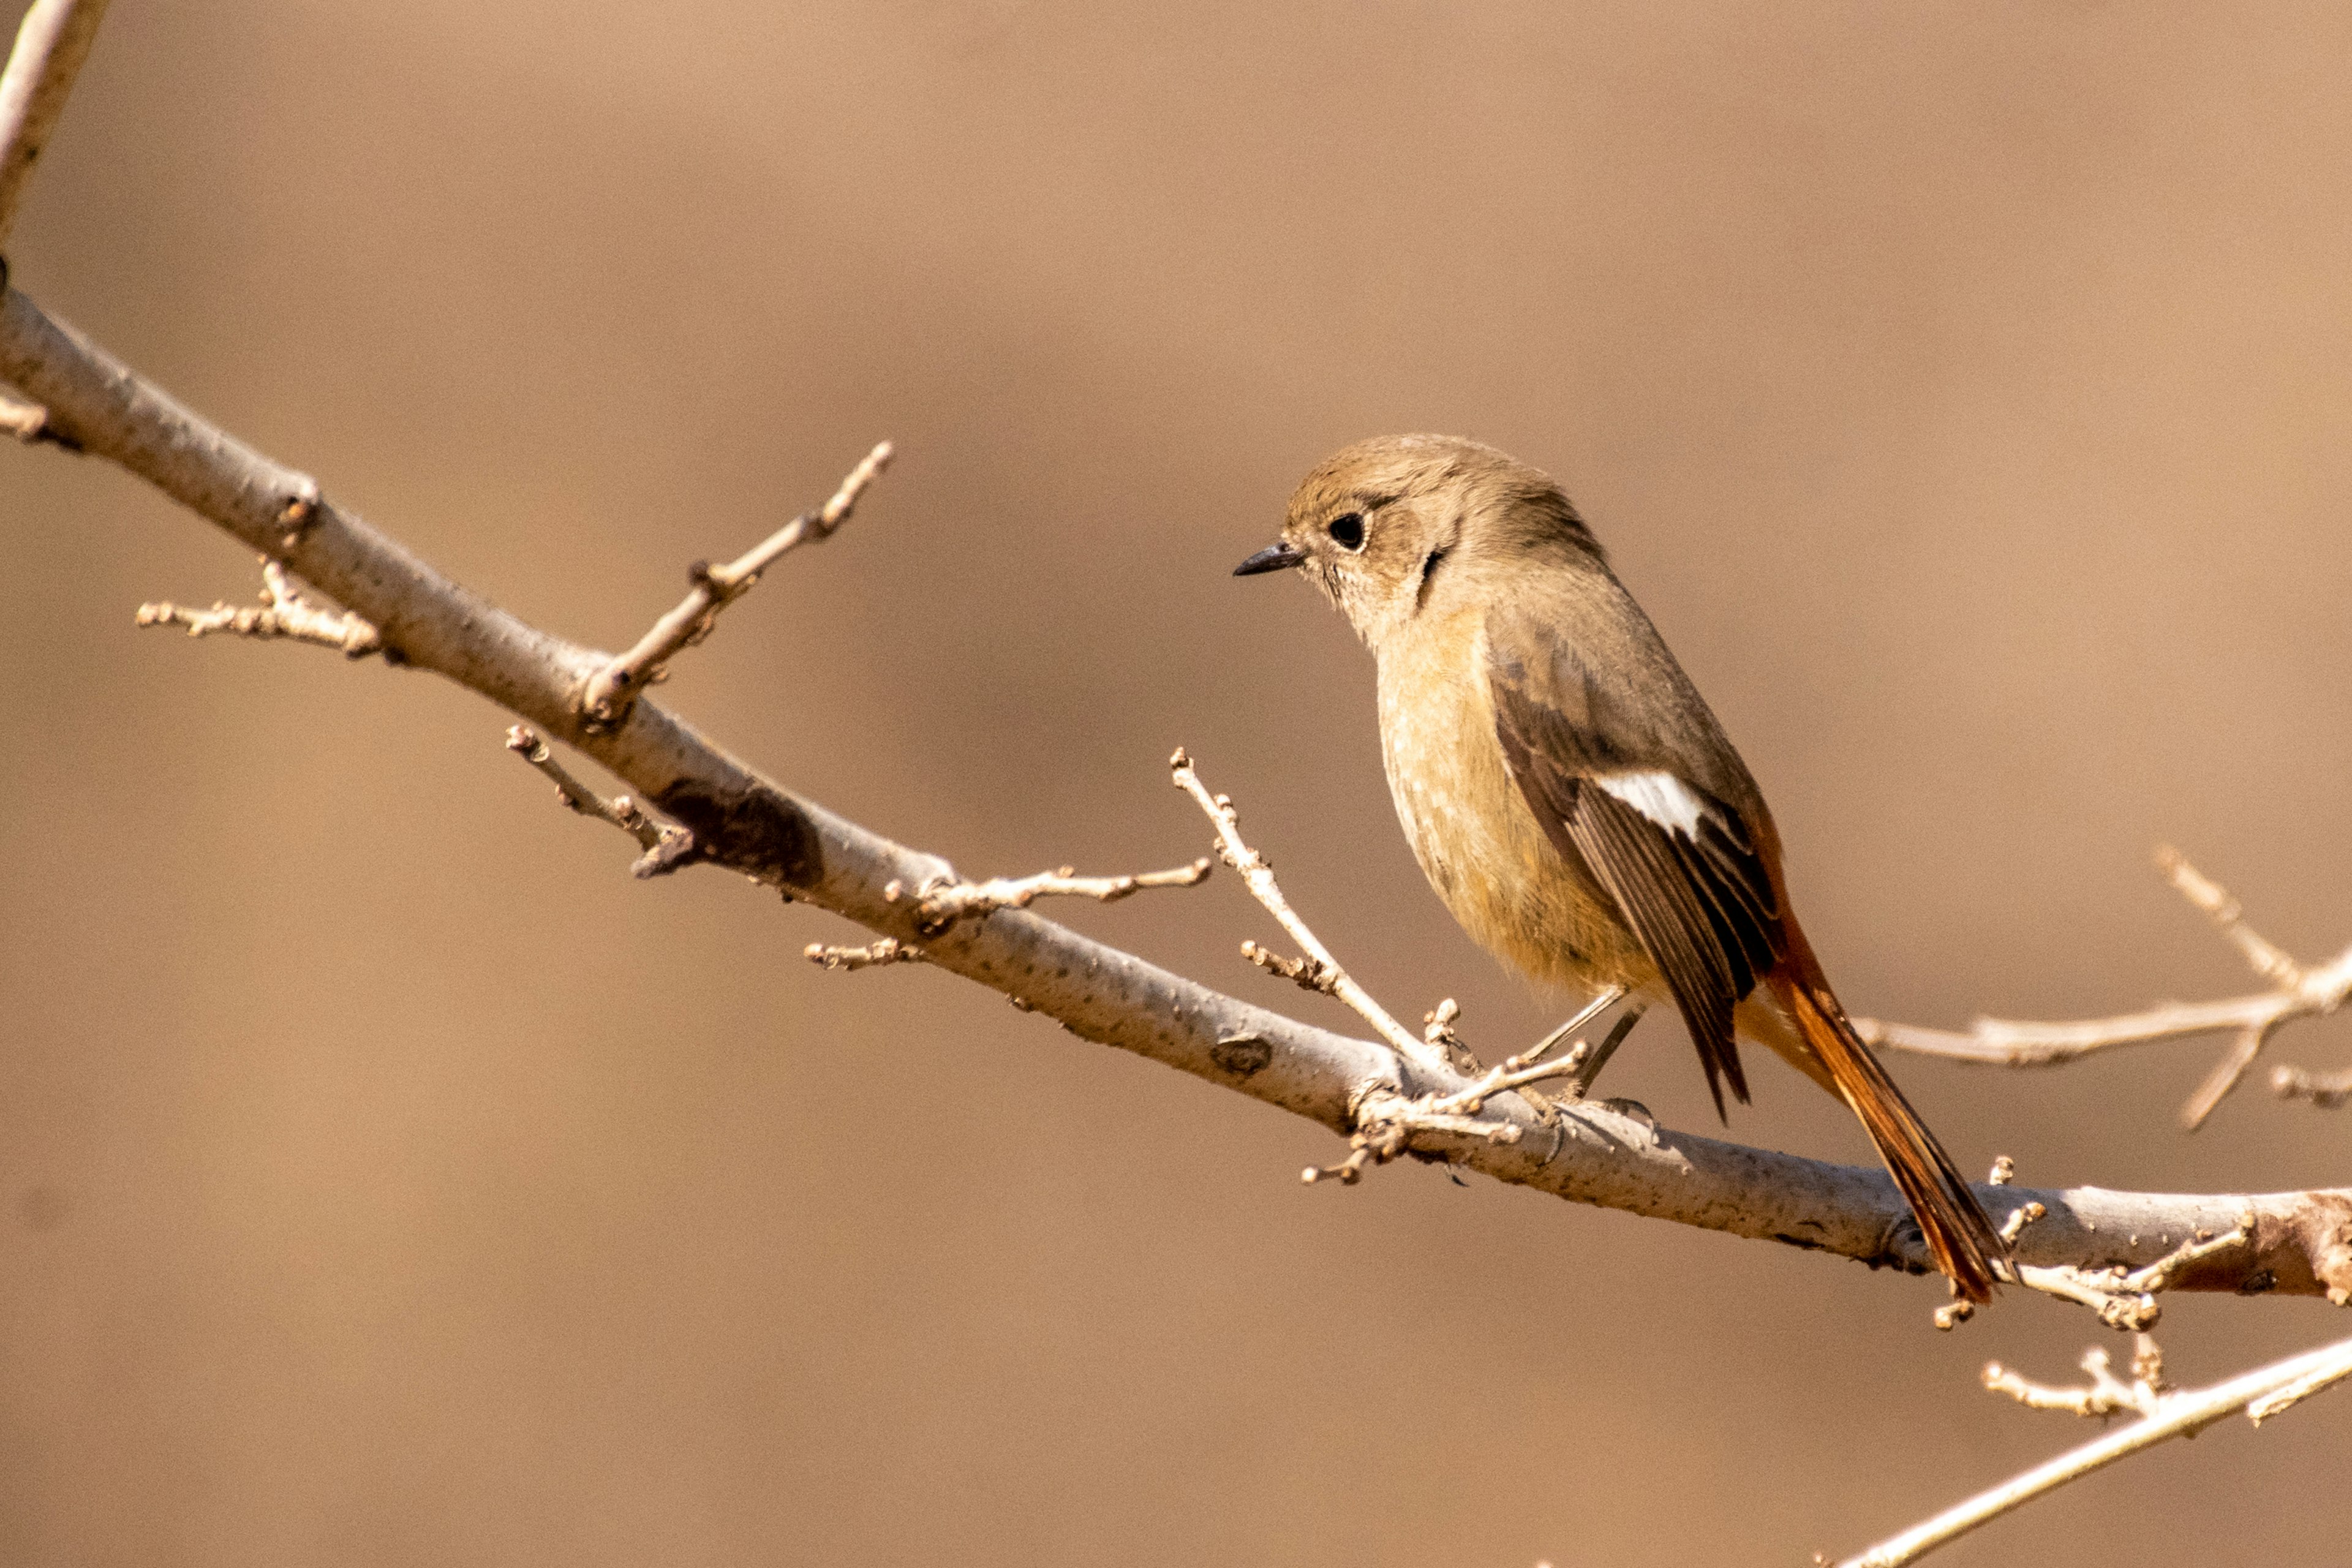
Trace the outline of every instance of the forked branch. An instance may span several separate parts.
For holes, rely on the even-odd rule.
[[[1219,994],[1026,912],[1026,903],[1049,892],[1102,898],[1200,880],[1206,864],[1131,879],[1075,879],[1069,872],[964,885],[940,862],[885,839],[764,780],[639,695],[668,658],[709,632],[712,617],[790,548],[834,531],[889,454],[878,447],[829,503],[724,568],[698,570],[689,598],[618,659],[545,635],[465,590],[320,494],[317,483],[245,447],[36,308],[0,276],[0,376],[30,395],[41,434],[119,463],[266,556],[262,611],[147,606],[144,623],[331,642],[353,654],[377,648],[447,677],[586,752],[685,826],[656,823],[627,795],[605,801],[560,766],[536,730],[517,725],[508,743],[554,784],[569,807],[629,831],[655,870],[706,858],[866,924],[879,939],[865,948],[810,947],[809,957],[832,968],[926,961],[991,986],[1083,1037],[1133,1051],[1352,1134],[1355,1149],[1337,1176],[1406,1153],[1462,1164],[1569,1198],[1920,1272],[1927,1261],[1902,1200],[1884,1174],[1716,1142],[1586,1104],[1553,1105],[1510,1092],[1543,1077],[1541,1047],[1475,1079],[1456,1070],[1450,1002],[1412,1037],[1350,979],[1284,900],[1265,861],[1241,839],[1231,801],[1206,793],[1179,752],[1175,777],[1215,823],[1220,850],[1308,955],[1274,964],[1345,1001],[1375,1026],[1382,1044],[1330,1034]],[[2007,1227],[2027,1268],[2115,1273],[2107,1297],[2173,1287],[2352,1296],[2352,1192],[2333,1190],[2242,1197],[2021,1191],[1993,1183],[1984,1195],[2012,1205]],[[2352,1373],[2352,1340],[2195,1394],[2158,1394],[2153,1370],[2119,1395],[2095,1383],[2084,1403],[2129,1404],[2145,1419],[1853,1560],[1899,1564],[2077,1475],[2242,1408],[2257,1422]],[[0,89],[0,236],[103,3],[37,0]],[[2215,917],[2289,999],[2327,996],[2323,971],[2303,972],[2239,926],[2233,910]],[[349,605],[339,620],[300,600],[295,574]],[[2239,1215],[2226,1246],[2213,1233],[2224,1212]],[[1574,1068],[1582,1042],[1555,1065]]]
[[[2095,1384],[2074,1404],[2074,1391],[2042,1391],[1989,1366],[1986,1386],[2043,1407],[2081,1408],[2084,1414],[2108,1414],[2113,1407],[2142,1410],[2143,1418],[2002,1483],[1839,1564],[1839,1568],[1900,1568],[2035,1499],[2141,1450],[2199,1432],[2242,1410],[2256,1426],[2305,1398],[2352,1375],[2352,1338],[2259,1368],[2203,1391],[2161,1392],[2161,1363],[2136,1368],[2137,1386],[2106,1376],[2111,1390]],[[2104,1355],[2094,1377],[2104,1374]]]
[[[885,889],[926,888],[953,874],[940,858],[907,848],[775,785],[643,696],[593,722],[581,699],[615,658],[536,629],[451,581],[322,493],[315,480],[252,451],[7,288],[0,293],[0,378],[42,409],[60,439],[142,477],[374,627],[388,656],[464,684],[550,739],[577,747],[631,787],[634,798],[689,831],[694,854],[849,918],[902,946],[919,940],[925,961],[993,988],[1085,1037],[1130,1050],[1350,1134],[1377,1135],[1381,1147],[1465,1166],[1571,1199],[1918,1272],[1928,1264],[1902,1198],[1884,1173],[1707,1140],[1584,1101],[1541,1109],[1516,1092],[1483,1100],[1477,1116],[1446,1114],[1438,1105],[1477,1083],[1453,1068],[1444,1040],[1417,1038],[1386,1018],[1379,1043],[1317,1028],[1199,984],[1015,907],[958,921],[935,939],[919,939],[914,903]],[[2352,1290],[2352,1191],[2197,1195],[1985,1188],[1988,1202],[2046,1210],[2019,1244],[2023,1263],[2139,1269],[2198,1232],[2226,1230],[2245,1211],[2257,1216],[2252,1245],[2195,1265],[2174,1288],[2309,1293]],[[855,497],[855,483],[837,505],[730,568],[732,584],[801,538],[835,526]],[[1212,798],[1221,842],[1243,863],[1252,858]]]
[[[1085,1037],[1137,1052],[1352,1135],[1401,1084],[1395,1046],[1333,1034],[1213,990],[1017,908],[920,940],[908,900],[885,898],[888,883],[917,889],[950,873],[940,859],[895,844],[765,779],[643,697],[615,726],[591,728],[576,696],[610,658],[540,632],[448,580],[330,499],[310,479],[250,451],[49,318],[13,287],[0,296],[0,376],[49,410],[52,422],[90,454],[121,464],[369,620],[411,667],[437,672],[487,697],[545,736],[574,745],[629,785],[635,798],[693,832],[698,854],[922,950],[927,961],[1015,996]],[[1402,1130],[1413,1151],[1569,1198],[1912,1270],[1928,1266],[1901,1197],[1883,1173],[1728,1143],[1646,1123],[1587,1100],[1547,1119],[1517,1095],[1503,1094],[1458,1123]],[[1997,1216],[2031,1200],[2048,1210],[2019,1243],[2023,1262],[2140,1268],[2202,1229],[2220,1233],[2249,1208],[2258,1215],[2254,1246],[2193,1268],[2175,1288],[2309,1294],[2352,1287],[2352,1191],[2189,1195],[1982,1188]],[[1457,1094],[1475,1081],[1450,1068],[1444,1047],[1418,1040],[1413,1088],[1437,1096]]]
[[[2159,1258],[2137,1269],[2116,1266],[2092,1269],[2071,1264],[2018,1264],[2013,1267],[2019,1283],[2043,1294],[2087,1307],[2110,1329],[2143,1333],[2155,1326],[2162,1315],[2157,1297],[2198,1268],[2252,1245],[2256,1230],[2256,1218],[2251,1212],[2242,1215],[2233,1227],[2217,1234],[2202,1228]],[[2042,1217],[2040,1204],[2030,1204],[2011,1218],[2021,1223],[2005,1229],[2005,1238],[2013,1242],[2024,1226]]]
[[[2126,1383],[2113,1375],[2109,1353],[2103,1346],[2088,1350],[2080,1363],[2091,1381],[2085,1384],[2059,1388],[2032,1382],[1996,1363],[1988,1363],[1980,1378],[1987,1391],[2006,1394],[2030,1408],[2067,1411],[2080,1416],[2103,1418],[2128,1411],[2144,1416],[2154,1415],[2168,1385],[2164,1378],[2161,1351],[2153,1337],[2142,1332],[2136,1334],[2131,1382]]]
[[[209,610],[197,610],[166,601],[141,605],[135,614],[136,624],[142,626],[174,625],[185,627],[191,638],[223,634],[264,640],[284,638],[336,647],[353,659],[383,650],[380,632],[372,623],[350,611],[330,611],[305,599],[279,563],[264,555],[261,559],[264,586],[259,604],[238,606],[217,601]]]
[[[2168,845],[2157,851],[2157,862],[2177,891],[2210,917],[2271,989],[2242,997],[2199,1004],[2165,1004],[2138,1013],[2061,1023],[1979,1018],[1965,1032],[1950,1032],[1868,1019],[1854,1020],[1864,1039],[1875,1047],[1972,1062],[2017,1067],[2054,1065],[2108,1048],[2228,1032],[2232,1044],[2181,1109],[2183,1126],[2196,1131],[2240,1082],[2273,1034],[2286,1022],[2334,1013],[2352,994],[2352,947],[2317,967],[2304,966],[2250,927],[2237,900]]]

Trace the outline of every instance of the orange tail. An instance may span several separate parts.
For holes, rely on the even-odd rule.
[[[1768,977],[1768,984],[1828,1072],[1836,1089],[1860,1119],[1894,1180],[1912,1208],[1929,1253],[1960,1294],[1972,1302],[1989,1302],[1995,1279],[1994,1263],[2009,1253],[1961,1173],[1855,1032],[1801,935],[1793,933],[1790,953]]]

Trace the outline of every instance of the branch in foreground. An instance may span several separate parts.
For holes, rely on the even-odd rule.
[[[1840,1563],[1840,1568],[1899,1568],[2036,1498],[2139,1451],[2178,1436],[2189,1436],[2242,1409],[2256,1426],[2303,1399],[2352,1375],[2352,1338],[2273,1363],[2203,1391],[2159,1393],[2150,1386],[2144,1394],[2118,1383],[2123,1403],[2146,1411],[2143,1419],[2021,1475]],[[1997,1381],[2000,1369],[1989,1366],[1987,1383],[1998,1392],[2014,1392]],[[2161,1375],[2160,1362],[2141,1381],[2151,1384]]]
[[[717,615],[756,584],[764,570],[794,547],[827,539],[847,521],[859,497],[889,463],[894,450],[887,441],[877,444],[846,478],[822,509],[799,516],[732,563],[716,566],[698,561],[688,568],[689,592],[681,603],[655,624],[632,648],[610,661],[589,680],[582,700],[588,717],[597,724],[611,724],[646,686],[663,679],[667,659],[705,639],[715,627]]]
[[[1853,1020],[1864,1039],[1871,1045],[1952,1059],[2019,1068],[2060,1064],[2101,1049],[2228,1032],[2234,1036],[2231,1046],[2181,1109],[2183,1127],[2195,1131],[2240,1082],[2273,1032],[2287,1022],[2334,1013],[2352,994],[2352,947],[2318,967],[2306,968],[2252,929],[2238,901],[2168,846],[2158,847],[2156,860],[2175,889],[2210,918],[2272,989],[2242,997],[2200,1004],[2168,1004],[2133,1014],[2070,1022],[2035,1022],[1979,1018],[1965,1032],[1948,1032],[1870,1019]]]
[[[336,647],[353,659],[383,650],[377,628],[357,614],[325,610],[303,598],[281,565],[266,555],[260,558],[265,584],[258,605],[233,606],[219,601],[209,610],[199,611],[166,601],[141,605],[135,614],[136,624],[142,626],[173,625],[184,626],[191,638],[223,633],[262,640],[285,638]]]
[[[0,377],[45,406],[63,435],[134,473],[365,617],[406,664],[445,675],[590,756],[693,834],[702,855],[905,943],[918,940],[908,903],[883,896],[889,882],[919,888],[953,870],[780,788],[643,698],[610,728],[591,728],[574,700],[610,658],[537,630],[446,578],[320,492],[315,481],[253,452],[43,313],[16,289],[0,294]],[[922,943],[926,961],[1013,996],[1088,1039],[1131,1051],[1350,1134],[1360,1109],[1381,1091],[1454,1095],[1473,1085],[1427,1046],[1408,1072],[1392,1048],[1311,1026],[1192,982],[1024,910],[1005,910]],[[1470,1126],[1411,1131],[1412,1151],[1570,1199],[1924,1273],[1928,1260],[1901,1197],[1885,1174],[1664,1130],[1589,1101],[1562,1107],[1549,1124],[1515,1094],[1489,1101]],[[2253,1246],[2193,1268],[2174,1288],[2302,1294],[2352,1290],[2352,1190],[2191,1195],[1980,1188],[1996,1216],[2032,1200],[2048,1211],[2020,1240],[2021,1262],[2144,1268],[2202,1229],[2219,1233],[2249,1209],[2257,1216]],[[307,521],[289,532],[286,511],[307,503]],[[1495,1125],[1519,1129],[1517,1141],[1497,1141]]]

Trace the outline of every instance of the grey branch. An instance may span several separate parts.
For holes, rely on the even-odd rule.
[[[173,625],[184,626],[192,638],[222,634],[262,639],[286,638],[336,647],[353,659],[381,651],[383,645],[375,626],[352,612],[325,610],[303,598],[281,565],[266,555],[260,558],[265,585],[258,604],[236,607],[217,601],[209,610],[197,610],[166,602],[142,604],[135,613],[136,624],[142,626]]]
[[[589,719],[602,725],[614,722],[645,687],[662,679],[667,661],[687,647],[702,642],[715,627],[718,614],[754,586],[766,568],[797,545],[826,540],[847,521],[862,493],[886,468],[894,454],[890,442],[877,444],[846,478],[822,509],[800,515],[734,562],[714,566],[699,561],[688,568],[689,591],[680,604],[658,620],[631,649],[606,663],[589,679],[582,699]]]
[[[5,72],[0,72],[0,247],[5,247],[26,184],[57,121],[106,10],[108,0],[36,0],[25,15]]]
[[[141,478],[362,616],[409,666],[439,673],[592,758],[693,835],[702,855],[904,943],[917,940],[911,903],[884,894],[953,874],[941,859],[898,845],[766,780],[654,702],[640,699],[613,725],[591,726],[576,699],[610,657],[538,630],[448,579],[287,468],[207,423],[11,289],[0,295],[0,377],[45,407],[63,436]],[[1351,1135],[1383,1096],[1453,1095],[1473,1087],[1439,1049],[1409,1036],[1417,1051],[1324,1030],[1220,993],[1022,910],[1007,909],[924,942],[925,960],[1016,998],[1083,1037],[1134,1052]],[[1924,1274],[1929,1263],[1902,1198],[1884,1173],[1719,1142],[1579,1102],[1546,1120],[1516,1094],[1487,1101],[1480,1117],[1391,1128],[1401,1147],[1569,1199]],[[2189,1268],[2174,1288],[2301,1294],[2352,1289],[2352,1189],[2198,1196],[1985,1186],[1979,1194],[1998,1216],[2031,1200],[2048,1211],[2020,1240],[2025,1263],[2138,1268],[2202,1230],[2221,1232],[2246,1210],[2257,1216],[2252,1247]]]
[[[929,938],[941,933],[960,921],[982,917],[1003,909],[1025,909],[1037,898],[1046,896],[1084,898],[1102,902],[1117,901],[1146,889],[1196,886],[1212,871],[1210,860],[1203,858],[1185,866],[1168,870],[1108,877],[1077,877],[1071,867],[1019,878],[1000,878],[975,884],[940,877],[916,893],[913,916],[918,931]],[[883,889],[886,900],[894,902],[906,896],[903,885],[894,883]]]
[[[119,463],[257,550],[282,548],[292,568],[370,620],[409,664],[446,676],[591,756],[694,834],[705,855],[905,943],[918,940],[912,905],[884,893],[953,875],[942,861],[888,841],[763,779],[653,702],[640,700],[611,728],[591,729],[573,698],[609,658],[532,628],[443,576],[341,507],[321,497],[291,544],[283,544],[289,497],[317,494],[316,484],[243,447],[56,321],[13,288],[0,298],[0,375],[47,407],[63,432],[91,453]],[[1195,984],[1020,909],[961,922],[923,948],[926,960],[1024,1001],[1082,1037],[1136,1052],[1352,1135],[1377,1095],[1459,1094],[1474,1084],[1423,1040],[1410,1065],[1395,1047],[1314,1027]],[[1883,1173],[1736,1145],[1650,1125],[1591,1102],[1563,1108],[1549,1125],[1516,1095],[1451,1124],[1389,1127],[1401,1146],[1574,1200],[1923,1272],[1928,1261],[1899,1194]],[[2144,1268],[2202,1229],[2219,1233],[2248,1209],[2257,1216],[2254,1246],[2189,1269],[2175,1288],[2309,1294],[2352,1288],[2352,1190],[2199,1196],[1980,1188],[1997,1215],[2033,1200],[2049,1211],[2020,1241],[2022,1262]]]
[[[2010,1479],[1841,1563],[1838,1568],[1900,1568],[2030,1501],[2135,1453],[2176,1437],[2192,1436],[2242,1410],[2256,1426],[2299,1401],[2352,1375],[2352,1338],[2283,1360],[2201,1391],[2160,1392],[2161,1364],[2135,1370],[2144,1390],[2105,1376],[2114,1391],[2084,1390],[2084,1414],[2106,1414],[2096,1405],[2103,1397],[2143,1412],[2143,1418]],[[1999,1391],[2018,1394],[1997,1366],[1987,1368],[1987,1385]],[[2063,1401],[2072,1392],[2041,1391]],[[2046,1403],[2032,1394],[2019,1394],[2029,1404]],[[2104,1356],[2095,1376],[2104,1375]]]
[[[2323,964],[2306,968],[2261,936],[2245,921],[2240,903],[2170,847],[2160,847],[2156,860],[2176,890],[2210,917],[2271,988],[2252,994],[2203,1004],[2163,1004],[2141,1012],[2092,1020],[2038,1022],[1980,1018],[1963,1033],[1866,1019],[1854,1020],[1864,1038],[1874,1046],[1977,1063],[2020,1067],[2059,1064],[2106,1048],[2223,1033],[2232,1035],[2231,1046],[2181,1109],[2183,1127],[2196,1131],[2239,1083],[2274,1031],[2293,1020],[2332,1014],[2352,994],[2352,947]]]

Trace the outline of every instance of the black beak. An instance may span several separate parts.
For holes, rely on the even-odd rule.
[[[1306,553],[1286,542],[1279,542],[1251,555],[1235,568],[1234,574],[1237,576],[1254,575],[1297,566],[1307,558]]]

